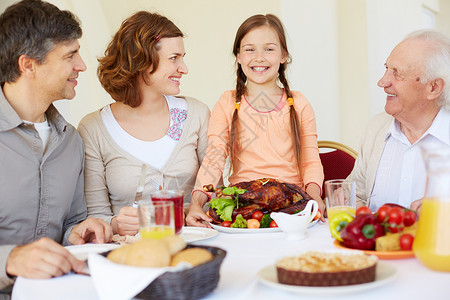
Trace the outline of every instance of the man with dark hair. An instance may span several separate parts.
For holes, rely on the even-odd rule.
[[[79,53],[78,39],[83,35],[79,22],[71,12],[58,10],[54,5],[38,0],[24,0],[7,8],[0,17],[0,213],[0,292],[9,292],[15,276],[38,278],[47,278],[64,274],[71,270],[79,273],[85,265],[59,244],[82,244],[86,242],[109,242],[113,236],[110,226],[102,220],[91,218],[85,220],[87,214],[84,193],[84,151],[82,141],[75,128],[67,123],[52,104],[54,100],[74,98],[79,72],[85,71],[86,67]]]

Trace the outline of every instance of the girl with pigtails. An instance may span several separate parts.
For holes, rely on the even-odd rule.
[[[317,144],[317,133],[314,112],[308,100],[299,92],[290,90],[285,71],[290,59],[282,23],[275,15],[255,15],[247,19],[239,28],[236,35],[233,50],[237,64],[237,75],[236,90],[224,92],[212,111],[208,131],[208,148],[197,177],[190,208],[186,221],[188,225],[208,227],[203,221],[212,222],[211,218],[204,213],[203,208],[210,196],[201,188],[205,185],[217,186],[221,181],[227,157],[230,156],[231,172],[229,179],[230,184],[264,178],[274,178],[297,185],[303,189],[318,202],[320,211],[324,212],[325,206],[321,198],[321,188],[324,177]]]

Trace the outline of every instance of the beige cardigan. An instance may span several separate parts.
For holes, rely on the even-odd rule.
[[[78,130],[85,143],[85,188],[88,216],[101,218],[110,223],[112,217],[118,214],[120,208],[133,204],[143,162],[131,155],[116,144],[103,123],[99,110],[84,117],[79,124]],[[148,197],[149,193],[153,188],[150,182],[150,177],[165,189],[181,189],[185,191],[185,202],[190,202],[191,194],[198,170],[205,154],[207,146],[207,132],[210,112],[207,106],[194,98],[184,97],[187,103],[188,111],[181,137],[168,160],[161,170],[148,166],[143,198]]]
[[[356,161],[352,172],[347,178],[356,182],[357,202],[357,207],[370,205],[370,198],[374,185],[378,167],[386,142],[386,135],[394,119],[392,116],[385,113],[380,113],[371,119],[367,128],[362,138],[362,140]]]

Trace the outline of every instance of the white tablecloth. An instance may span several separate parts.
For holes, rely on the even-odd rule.
[[[252,299],[317,299],[317,297],[292,293],[268,287],[257,280],[257,272],[266,266],[274,263],[282,257],[307,250],[336,249],[330,236],[327,225],[319,222],[308,230],[306,239],[298,241],[287,241],[284,233],[229,234],[224,232],[212,238],[194,243],[200,245],[216,246],[226,250],[227,254],[221,268],[219,285],[216,290],[204,299],[221,299],[225,300]],[[323,297],[319,299],[353,300],[408,299],[450,299],[450,273],[432,271],[423,266],[416,258],[395,260],[384,260],[383,262],[393,265],[398,271],[397,277],[392,281],[381,287],[357,293],[338,296]],[[98,299],[96,292],[90,277],[74,274],[46,280],[38,280],[18,278],[14,286],[12,300],[35,299]]]

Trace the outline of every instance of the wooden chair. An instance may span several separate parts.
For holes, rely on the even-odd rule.
[[[351,148],[343,144],[337,142],[329,141],[318,141],[319,151],[323,149],[331,149],[331,151],[323,152],[323,151],[319,153],[320,158],[323,166],[324,172],[324,182],[328,180],[337,179],[344,179],[350,174],[352,170],[357,156],[357,152]],[[323,193],[322,197],[325,198],[325,193],[323,189]]]

